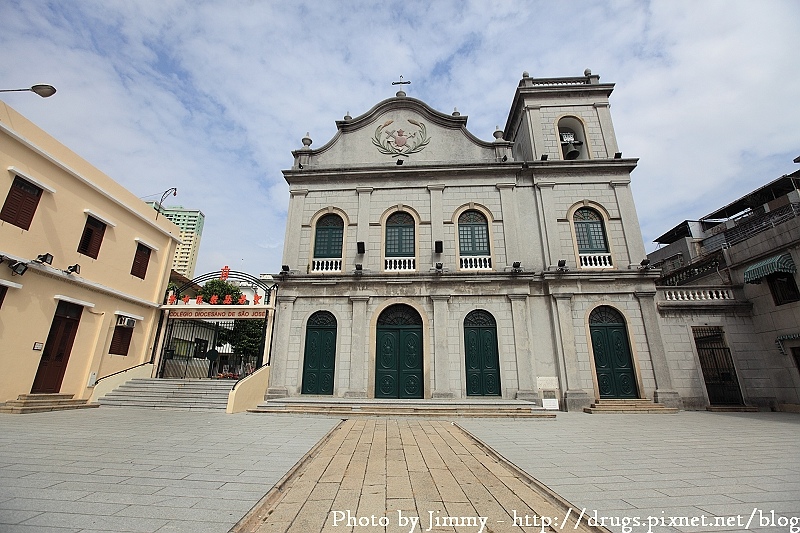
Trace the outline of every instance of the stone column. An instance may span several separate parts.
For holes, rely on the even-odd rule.
[[[618,150],[616,139],[610,112],[610,106],[609,102],[601,102],[594,104],[600,124],[603,138],[605,144],[604,148],[606,152],[606,157],[611,158]]]
[[[537,377],[533,363],[533,355],[530,340],[531,327],[528,315],[527,294],[509,294],[508,297],[511,303],[517,372],[518,388],[515,399],[538,401]]]
[[[305,199],[309,191],[306,189],[296,189],[290,191],[290,202],[288,211],[289,215],[287,219],[286,234],[283,255],[284,264],[289,265],[292,270],[300,270],[305,273],[305,267],[298,264],[300,252],[300,245],[303,218],[305,215],[304,207]]]
[[[656,291],[638,291],[634,293],[638,300],[642,314],[646,338],[650,354],[656,385],[656,390],[654,396],[654,401],[670,407],[680,408],[681,401],[679,395],[673,388],[668,362],[658,319],[658,315],[654,299]]]
[[[278,294],[277,300],[275,334],[270,366],[269,386],[267,390],[266,399],[280,398],[288,396],[289,388],[286,382],[287,368],[290,356],[290,346],[289,341],[294,303],[298,297]]]
[[[522,251],[519,244],[518,230],[519,224],[517,213],[517,208],[514,196],[515,183],[499,183],[495,185],[500,192],[500,194],[503,222],[503,229],[505,237],[506,257],[506,262],[509,264],[515,260],[514,257],[519,257]]]
[[[434,337],[434,389],[432,394],[432,398],[453,398],[454,394],[450,387],[450,356],[447,337],[449,312],[448,303],[451,295],[431,295],[430,297],[433,302],[434,311],[433,315]]]
[[[559,257],[559,244],[557,232],[557,217],[553,208],[554,202],[554,191],[555,183],[551,182],[540,182],[535,184],[538,191],[540,205],[539,214],[540,218],[541,238],[543,242],[544,254],[544,268],[545,270],[556,263],[558,259],[567,257]]]
[[[357,228],[356,235],[356,240],[365,243],[368,247],[369,233],[370,201],[373,188],[369,187],[357,187],[356,189],[358,196]],[[354,261],[358,262],[362,261]]]
[[[544,133],[542,125],[541,105],[530,105],[525,108],[528,110],[529,124],[529,134],[532,141],[534,153],[533,154],[533,159],[536,160],[540,159],[541,155],[545,153],[544,137]]]
[[[434,185],[429,185],[428,188],[430,195],[430,214],[431,234],[432,244],[436,241],[444,241],[443,216],[443,196],[444,184],[438,184]]]
[[[641,260],[646,258],[646,254],[638,219],[636,212],[629,181],[612,181],[610,184],[614,191],[625,243],[628,255],[628,266],[638,266]],[[622,268],[621,264],[618,268]]]
[[[350,296],[352,310],[350,363],[349,386],[344,396],[352,398],[367,398],[367,364],[369,359],[368,342],[370,338],[366,309],[369,296]]]
[[[558,327],[560,335],[560,344],[556,347],[565,370],[566,382],[566,389],[563,394],[566,411],[579,411],[590,405],[591,401],[589,394],[582,388],[581,384],[578,360],[575,345],[575,338],[573,326],[572,294],[553,294],[556,304]]]

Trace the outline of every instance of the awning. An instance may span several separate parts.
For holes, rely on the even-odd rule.
[[[776,272],[795,273],[797,269],[789,253],[785,253],[780,255],[774,256],[761,261],[747,268],[744,273],[744,283],[760,283],[763,278]]]

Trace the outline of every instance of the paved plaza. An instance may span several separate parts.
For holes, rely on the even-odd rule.
[[[538,496],[519,485],[509,492],[510,482],[498,486],[486,472],[504,480],[502,472],[487,461],[494,453],[483,453],[470,446],[475,443],[460,427],[566,499],[589,516],[608,517],[606,525],[612,532],[648,531],[648,516],[664,519],[650,531],[724,531],[785,532],[800,531],[800,415],[784,413],[729,413],[683,412],[673,415],[592,415],[560,412],[556,420],[458,419],[452,422],[414,419],[353,419],[344,423],[335,418],[117,408],[0,416],[0,533],[199,532],[226,533],[323,437],[330,435],[286,485],[286,493],[260,531],[343,532],[384,531],[384,527],[334,525],[332,510],[383,513],[393,521],[385,531],[400,531],[395,525],[398,509],[421,518],[417,531],[424,531],[431,512],[488,516],[485,532],[514,531],[505,521],[511,510],[536,512]],[[671,519],[723,516],[727,527],[705,527]],[[335,506],[330,490],[342,481],[346,484]],[[480,531],[467,525],[430,531]],[[515,530],[539,531],[539,526]]]

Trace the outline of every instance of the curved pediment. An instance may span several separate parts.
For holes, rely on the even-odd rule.
[[[448,115],[435,110],[420,100],[403,96],[383,100],[361,116],[336,121],[338,132],[328,143],[317,149],[309,147],[294,151],[295,165],[299,163],[305,168],[323,168],[368,165],[396,164],[400,160],[416,163],[437,163],[496,160],[498,141],[490,142],[480,140],[466,129],[467,116]]]

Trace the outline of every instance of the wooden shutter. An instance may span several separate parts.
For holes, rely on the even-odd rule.
[[[150,248],[138,242],[131,271],[131,274],[140,278],[144,279],[146,275],[148,265],[151,252]]]
[[[29,229],[42,193],[42,189],[17,176],[12,184],[7,197],[0,213],[0,219],[1,219],[25,230]]]
[[[127,356],[132,336],[133,330],[135,329],[121,326],[116,326],[114,332],[109,350],[109,354],[122,355]]]
[[[97,259],[106,227],[107,225],[92,217],[88,216],[78,247],[78,252],[93,258]]]

